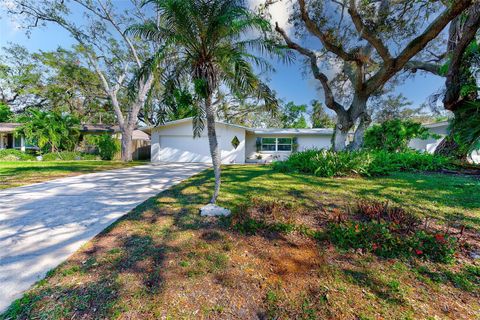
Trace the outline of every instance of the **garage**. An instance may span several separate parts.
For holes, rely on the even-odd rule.
[[[205,128],[200,137],[193,138],[193,129],[192,118],[188,118],[169,122],[162,125],[150,129],[152,145],[151,146],[151,160],[152,162],[211,163],[210,149],[207,134],[207,129]],[[221,155],[221,160],[223,164],[245,163],[245,128],[240,126],[220,122],[216,122],[216,127],[217,139]]]
[[[207,137],[202,137],[193,139],[192,136],[181,136],[165,135],[160,137],[159,142],[161,150],[158,159],[161,162],[199,162],[203,163],[212,161],[211,160],[208,139]]]

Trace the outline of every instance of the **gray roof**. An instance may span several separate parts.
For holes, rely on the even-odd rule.
[[[216,123],[239,128],[244,129],[249,132],[256,134],[265,134],[296,135],[329,135],[333,134],[333,129],[325,128],[301,129],[279,128],[251,128],[239,125],[224,122],[220,121],[216,121]],[[190,121],[192,121],[192,117],[187,118],[166,122],[165,124],[154,127],[148,127],[138,128],[140,130],[150,133],[152,129]]]
[[[265,128],[267,129],[259,128],[253,128],[251,129],[247,128],[246,130],[253,133],[258,134],[275,134],[286,135],[290,134],[299,135],[329,135],[333,134],[334,130],[327,128],[315,128],[305,129],[283,128]]]
[[[449,121],[448,120],[444,120],[446,121],[443,121],[432,123],[423,124],[424,127],[429,128],[434,128],[438,127],[447,126],[449,125]]]
[[[21,123],[0,123],[0,133],[10,133],[14,132],[15,129],[21,125]]]
[[[115,133],[120,131],[119,127],[115,125],[95,124],[81,124],[80,127],[80,131],[84,133]]]

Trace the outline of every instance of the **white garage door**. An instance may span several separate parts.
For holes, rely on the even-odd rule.
[[[204,162],[211,163],[211,159],[209,145],[207,137],[194,138],[191,136],[171,136],[165,135],[160,137],[159,162]]]

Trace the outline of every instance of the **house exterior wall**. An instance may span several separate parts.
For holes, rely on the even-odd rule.
[[[431,138],[423,140],[421,139],[412,139],[409,143],[409,147],[416,150],[426,151],[432,154],[438,145],[443,139],[447,134],[448,130],[448,124],[444,125],[432,128],[429,128],[429,131],[434,134],[440,135],[442,137],[437,139]]]
[[[298,151],[302,151],[310,149],[329,149],[331,146],[331,135],[327,134],[298,135],[292,134],[255,134],[251,132],[247,132],[246,137],[246,156],[247,160],[261,160],[256,158],[259,154],[265,162],[269,162],[275,160],[285,160],[291,153],[291,151],[257,151],[256,140],[257,138],[268,137],[297,137]]]
[[[151,162],[194,162],[211,163],[211,158],[206,127],[199,138],[193,138],[192,120],[160,127],[154,128],[151,135],[152,142],[151,151]],[[222,164],[245,163],[245,129],[218,123],[217,122],[216,127],[217,138],[221,155]],[[239,144],[236,149],[231,143],[235,136],[239,139]]]
[[[409,144],[410,148],[421,151],[425,151],[432,154],[443,139],[448,133],[448,122],[443,124],[429,129],[430,132],[442,136],[438,139],[430,138],[425,140],[417,139],[412,139]],[[471,160],[475,163],[480,164],[480,150],[474,150],[470,156]]]

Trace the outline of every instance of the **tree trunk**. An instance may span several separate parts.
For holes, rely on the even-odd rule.
[[[346,127],[346,131],[344,126],[342,126],[337,123],[335,127],[334,134],[332,138],[333,146],[333,150],[337,152],[342,151],[346,149],[346,144],[348,136],[349,127]]]
[[[363,147],[364,139],[365,132],[371,122],[371,118],[369,114],[365,111],[360,118],[359,124],[355,131],[354,136],[354,138],[352,142],[349,146],[349,150],[355,151],[359,150]]]
[[[133,127],[126,125],[121,132],[122,136],[121,141],[121,157],[122,161],[127,162],[132,161],[132,151],[131,149],[132,145],[132,141]]]
[[[211,100],[211,96],[208,96],[205,100],[205,109],[207,121],[207,127],[210,150],[214,172],[215,179],[215,183],[214,192],[212,197],[209,203],[215,204],[219,194],[221,182],[220,178],[221,174],[221,161],[217,138],[216,134],[215,123],[215,112],[214,112]]]
[[[463,156],[460,152],[460,146],[455,142],[453,130],[440,142],[440,143],[436,148],[434,152],[434,154],[443,156],[452,157],[459,159],[463,161],[466,161],[468,154],[463,154]]]

